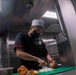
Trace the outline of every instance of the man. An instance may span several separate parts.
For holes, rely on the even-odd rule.
[[[45,45],[41,39],[39,39],[40,34],[44,33],[43,32],[44,26],[44,21],[40,19],[34,19],[32,22],[30,29],[28,33],[19,33],[16,38],[15,42],[15,46],[14,51],[15,49],[16,54],[21,60],[21,65],[23,65],[27,67],[29,69],[33,69],[37,70],[41,68],[43,66],[47,65],[46,61],[40,58],[45,57],[46,58],[48,63],[51,68],[54,68],[56,64],[56,62],[52,59],[48,53],[47,49],[46,49]]]

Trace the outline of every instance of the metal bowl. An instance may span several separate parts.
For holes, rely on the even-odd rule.
[[[13,69],[15,68],[11,67],[7,67],[9,68],[0,68],[0,75],[12,75],[13,73]]]

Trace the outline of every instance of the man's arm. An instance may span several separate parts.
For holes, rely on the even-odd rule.
[[[55,60],[48,54],[46,57],[47,61],[49,65],[49,67],[54,68],[55,68],[57,64]]]
[[[45,61],[39,58],[28,53],[23,51],[21,48],[16,48],[16,55],[22,59],[32,61],[37,61],[41,67],[42,66],[43,66],[47,64]]]

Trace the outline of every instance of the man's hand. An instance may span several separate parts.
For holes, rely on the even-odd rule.
[[[49,67],[54,68],[55,68],[57,64],[55,60],[54,59],[50,59],[52,60],[49,60]]]
[[[57,66],[57,62],[51,57],[50,57],[49,53],[46,57],[47,61],[49,65],[49,67],[54,68]]]
[[[43,66],[47,65],[46,61],[42,60],[43,59],[38,59],[39,65],[39,66]]]

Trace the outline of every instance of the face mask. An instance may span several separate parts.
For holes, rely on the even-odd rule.
[[[39,37],[40,33],[38,33],[35,31],[34,31],[31,33],[31,37],[34,39]]]

